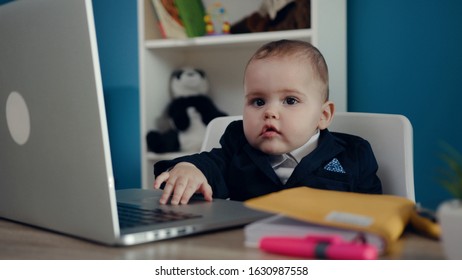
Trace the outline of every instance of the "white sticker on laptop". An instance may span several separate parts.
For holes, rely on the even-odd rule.
[[[19,145],[24,145],[29,138],[30,134],[30,116],[29,112],[28,107],[23,97],[19,92],[12,91],[8,97],[5,106],[7,125],[12,138]]]
[[[372,217],[344,212],[332,211],[326,216],[325,220],[328,221],[335,222],[364,227],[366,227],[370,226],[373,222],[374,221]]]

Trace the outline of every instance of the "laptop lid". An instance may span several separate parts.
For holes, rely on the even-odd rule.
[[[267,215],[245,208],[242,203],[216,199],[213,203],[195,201],[186,206],[158,206],[159,190],[125,190],[117,192],[117,197],[126,204],[152,209],[159,207],[195,213],[197,218],[150,226],[136,227],[120,232],[117,216],[116,195],[112,170],[103,94],[91,0],[74,0],[70,1],[54,0],[31,1],[21,0],[0,6],[0,143],[0,216],[9,219],[108,244],[135,244],[249,223]]]
[[[114,242],[119,229],[110,211],[115,211],[115,200],[114,187],[102,88],[91,1],[47,1],[15,1],[0,6],[0,115],[0,147],[1,151],[0,170],[0,216],[30,224],[99,241]]]

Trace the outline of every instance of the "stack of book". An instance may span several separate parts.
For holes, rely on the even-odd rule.
[[[252,199],[245,202],[247,206],[258,210],[270,212],[279,215],[274,217],[248,225],[245,229],[246,239],[246,244],[250,246],[257,246],[262,238],[266,236],[277,236],[300,237],[314,235],[328,236],[333,235],[339,236],[346,241],[352,241],[358,238],[367,243],[376,246],[379,253],[384,253],[389,249],[389,245],[397,241],[416,212],[415,203],[405,198],[391,195],[367,194],[323,190],[306,187],[300,187],[285,190]],[[424,233],[428,231],[428,227],[421,227]]]
[[[201,0],[152,0],[156,14],[155,15],[157,21],[163,37],[173,39],[182,39],[201,36],[205,35],[205,23],[204,19],[205,13],[205,9]]]
[[[253,248],[258,248],[261,240],[265,237],[271,236],[274,237],[297,237],[304,238],[310,236],[340,236],[345,241],[351,242],[360,241],[375,246],[380,254],[384,253],[386,246],[386,242],[384,238],[377,234],[369,232],[359,232],[356,230],[351,230],[335,227],[321,225],[287,217],[283,215],[275,215],[267,218],[250,224],[244,227],[245,239],[245,246]]]

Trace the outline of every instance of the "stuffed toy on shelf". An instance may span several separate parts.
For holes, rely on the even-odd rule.
[[[170,87],[172,99],[167,108],[167,117],[172,124],[172,128],[165,131],[159,131],[155,130],[149,131],[146,137],[148,150],[157,153],[180,152],[188,152],[193,153],[199,151],[205,134],[206,127],[211,120],[217,117],[226,116],[227,114],[218,109],[212,100],[208,95],[209,87],[208,81],[205,73],[203,70],[190,67],[183,67],[172,72],[170,79]]]

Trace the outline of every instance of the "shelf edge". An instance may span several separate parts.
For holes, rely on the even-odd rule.
[[[238,34],[215,36],[208,36],[185,39],[167,39],[149,40],[145,41],[145,47],[149,49],[158,49],[177,48],[209,46],[218,46],[233,45],[251,43],[257,43],[276,40],[284,38],[285,39],[310,39],[313,33],[311,29],[299,29],[297,30],[279,31],[269,32]]]

